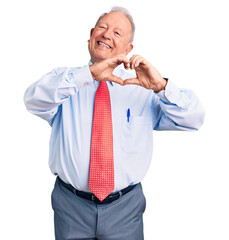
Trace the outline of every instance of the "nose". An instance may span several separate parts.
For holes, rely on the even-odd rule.
[[[104,31],[103,36],[105,39],[110,40],[111,38],[111,33],[108,28],[107,30],[106,28],[106,31]]]

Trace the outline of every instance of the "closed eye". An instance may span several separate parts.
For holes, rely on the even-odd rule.
[[[98,28],[102,29],[106,29],[108,28],[104,26],[100,26]]]

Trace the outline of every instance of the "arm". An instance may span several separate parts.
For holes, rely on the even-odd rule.
[[[75,94],[81,88],[93,82],[93,78],[99,81],[107,81],[107,80],[116,82],[122,85],[124,80],[113,75],[112,73],[115,67],[124,62],[126,68],[128,68],[128,59],[123,55],[119,55],[115,57],[96,63],[91,66],[87,66],[80,68],[58,68],[53,70],[49,73],[45,75],[39,80],[30,86],[25,93],[24,97],[24,101],[28,111],[46,120],[50,123],[58,110],[58,106],[60,105],[71,96]]]
[[[204,119],[205,112],[200,102],[195,94],[190,90],[182,89],[178,89],[169,79],[165,90],[158,93],[154,95],[154,99],[152,103],[152,108],[154,119],[154,130],[198,130],[202,126]]]
[[[130,60],[130,65],[131,69],[135,69],[137,77],[136,78],[128,79],[124,81],[124,85],[129,84],[136,84],[141,86],[147,89],[151,89],[155,92],[153,101],[152,105],[154,128],[156,130],[198,130],[203,123],[204,117],[204,111],[198,99],[192,91],[183,89],[178,89],[170,80],[166,82],[166,80],[162,78],[159,72],[147,61],[142,57],[138,55],[134,55]]]
[[[57,112],[59,104],[60,105],[71,96],[75,94],[81,88],[93,82],[93,79],[89,70],[89,65],[81,68],[57,68],[45,75],[39,80],[31,85],[26,91],[24,95],[24,100],[27,110],[32,113],[46,120],[50,123],[53,118]]]

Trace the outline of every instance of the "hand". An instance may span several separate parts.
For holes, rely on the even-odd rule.
[[[156,92],[158,92],[165,89],[167,82],[153,66],[141,56],[139,55],[133,55],[130,59],[130,67],[131,69],[135,69],[137,77],[135,78],[130,79],[126,79],[123,83],[123,85],[132,84],[140,85],[141,86],[147,89],[152,89]]]
[[[94,79],[98,81],[112,81],[121,85],[123,85],[123,80],[120,78],[112,74],[112,73],[117,66],[123,63],[126,70],[127,69],[128,70],[130,66],[128,58],[124,55],[117,55],[117,56],[97,62],[96,61],[93,65],[89,66],[91,73]]]

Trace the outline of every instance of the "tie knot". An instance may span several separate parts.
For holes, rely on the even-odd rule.
[[[105,86],[106,85],[106,81],[100,81],[100,85],[103,86]]]

